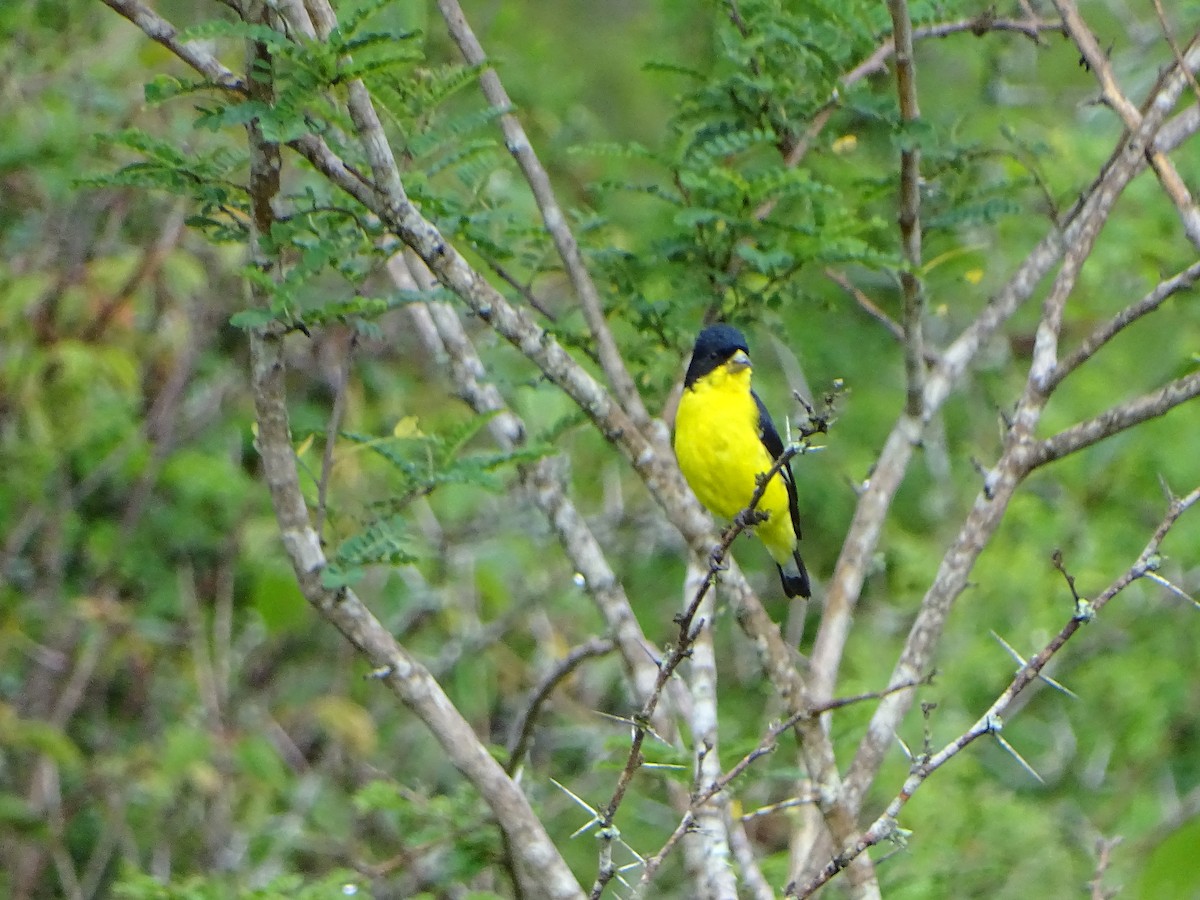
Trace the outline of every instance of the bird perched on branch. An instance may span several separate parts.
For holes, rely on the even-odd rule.
[[[741,332],[729,325],[719,324],[703,328],[696,341],[675,420],[674,448],[681,470],[696,496],[710,512],[730,520],[748,507],[758,486],[758,477],[766,474],[784,451],[783,442],[768,412],[751,387],[752,368],[747,343]],[[801,535],[795,483],[790,463],[785,463],[770,480],[756,509],[768,518],[754,527],[778,567],[786,596],[811,596],[810,581],[797,547]]]

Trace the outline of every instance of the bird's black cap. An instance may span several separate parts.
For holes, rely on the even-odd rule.
[[[690,364],[685,377],[685,387],[691,387],[696,380],[705,376],[724,363],[739,350],[749,354],[749,349],[744,336],[740,331],[732,326],[723,323],[708,326],[701,331],[695,343]]]

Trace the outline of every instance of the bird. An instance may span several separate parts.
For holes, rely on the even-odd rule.
[[[725,323],[706,326],[696,339],[675,418],[674,449],[682,473],[697,498],[712,514],[731,520],[748,506],[758,486],[758,477],[766,474],[784,450],[783,442],[764,404],[751,387],[752,366],[746,339],[738,329]],[[788,598],[811,596],[810,580],[798,548],[801,533],[796,485],[789,461],[772,477],[756,509],[768,517],[754,528],[779,569],[783,590]]]

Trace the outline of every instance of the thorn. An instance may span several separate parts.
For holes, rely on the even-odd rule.
[[[1049,686],[1059,691],[1069,697],[1078,700],[1078,695],[1064,685],[1052,678],[1039,672],[1037,677]]]
[[[1200,609],[1200,601],[1198,601],[1188,593],[1167,579],[1157,574],[1148,567],[1144,577],[1159,584],[1176,596],[1190,603],[1195,608]]]
[[[1045,781],[1040,775],[999,733],[998,729],[992,733],[997,741],[1018,763],[1022,768],[1040,783],[1045,785]]]
[[[1018,664],[1018,672],[1025,667],[1028,663],[1017,651],[993,630],[991,634],[1004,648],[1009,654]],[[1037,672],[1037,678],[1051,687],[1075,699],[1079,699],[1075,693],[1057,681],[1041,672]]]
[[[1020,667],[1024,667],[1027,661],[1007,642],[992,629],[991,634],[996,641],[999,642],[1012,658],[1017,662]]]
[[[1175,503],[1177,499],[1170,487],[1164,476],[1160,473],[1158,477],[1160,487],[1169,506]]]
[[[593,817],[587,822],[569,836],[569,839],[573,839],[585,833],[600,822],[600,818]]]

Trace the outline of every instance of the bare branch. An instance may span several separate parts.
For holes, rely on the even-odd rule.
[[[600,364],[618,401],[637,427],[645,429],[650,420],[640,395],[628,371],[604,315],[602,302],[565,215],[558,202],[548,175],[537,156],[517,116],[512,113],[513,105],[494,68],[489,66],[480,74],[480,86],[493,109],[501,112],[500,121],[508,149],[517,162],[530,186],[546,227],[552,237],[581,305],[584,316],[597,347]],[[465,17],[458,0],[438,0],[438,5],[451,36],[470,65],[483,66],[487,64],[487,56]]]
[[[1160,23],[1161,28],[1177,64],[1187,73],[1192,91],[1200,101],[1200,84],[1197,80],[1195,73],[1189,69],[1183,53],[1174,35],[1162,4],[1161,0],[1153,0],[1155,11]]]
[[[978,37],[992,31],[1018,33],[1039,43],[1042,34],[1052,32],[1062,33],[1063,27],[1060,22],[1042,20],[1032,16],[1025,19],[1013,19],[999,18],[991,13],[985,13],[975,18],[958,20],[914,28],[912,34],[913,41],[931,38],[940,38],[968,32]],[[889,37],[866,59],[843,76],[843,83],[852,84],[874,74],[884,71],[886,63],[895,53],[895,45],[893,39]]]
[[[1117,890],[1107,891],[1103,886],[1103,880],[1110,864],[1113,850],[1123,841],[1119,836],[1110,839],[1104,838],[1097,839],[1097,860],[1092,879],[1089,883],[1090,895],[1090,900],[1110,900],[1117,895]],[[1154,1],[1158,7],[1158,0]]]
[[[905,265],[899,273],[904,301],[903,323],[906,382],[906,410],[909,416],[920,417],[922,411],[924,382],[923,291],[918,275],[921,264],[920,181],[920,152],[915,135],[909,135],[901,152],[899,209],[898,220]],[[901,122],[907,127],[920,120],[916,83],[916,70],[913,49],[913,30],[906,0],[888,0],[887,4],[892,21],[896,66],[896,81]]]
[[[1196,262],[1176,275],[1162,281],[1140,300],[1128,306],[1092,332],[1074,352],[1059,362],[1045,383],[1051,391],[1068,375],[1093,356],[1101,347],[1127,327],[1149,313],[1155,311],[1167,300],[1176,294],[1193,286],[1200,277],[1200,262]]]
[[[1054,0],[1068,34],[1075,43],[1100,85],[1104,102],[1117,113],[1130,133],[1136,132],[1141,124],[1142,114],[1125,96],[1115,78],[1108,57],[1079,12],[1074,0]],[[1146,156],[1164,191],[1176,206],[1187,235],[1195,247],[1200,248],[1200,212],[1181,176],[1167,156],[1151,147],[1146,148]],[[1176,70],[1182,73],[1189,83],[1196,84],[1191,70],[1200,60],[1200,44],[1193,44],[1188,54],[1181,54],[1168,33],[1168,39],[1174,51],[1177,62]]]
[[[1090,446],[1121,431],[1166,413],[1177,406],[1200,395],[1200,370],[1171,382],[1155,391],[1114,407],[1091,419],[1071,427],[1043,441],[1035,448],[1031,463],[1032,467],[1039,467]]]
[[[245,81],[226,67],[204,47],[191,42],[183,42],[178,39],[178,29],[138,0],[101,0],[109,7],[130,21],[152,40],[160,44],[176,56],[206,77],[217,87],[243,94],[248,89]]]
[[[828,267],[824,271],[826,277],[835,283],[854,299],[858,306],[872,318],[881,324],[897,342],[904,342],[904,329],[862,291],[858,288],[842,273]]]
[[[579,666],[586,661],[613,652],[616,643],[606,638],[594,638],[587,642],[575,647],[547,673],[531,693],[525,709],[518,719],[518,724],[513,730],[513,736],[508,749],[509,759],[505,769],[511,776],[523,762],[541,708],[561,682],[572,675]]]
[[[760,759],[765,758],[776,750],[779,736],[794,728],[803,719],[812,719],[831,710],[872,700],[877,700],[896,692],[907,690],[929,682],[929,678],[918,682],[895,685],[880,691],[868,692],[818,705],[769,726],[764,736],[756,747],[740,759],[733,767],[694,794],[688,811],[662,848],[654,855],[646,859],[640,885],[643,886],[653,879],[662,863],[681,837],[694,827],[698,812],[715,797],[727,790],[730,784]],[[787,806],[777,804],[766,810],[757,811],[752,815],[761,815],[798,804],[792,801],[786,801]],[[815,795],[802,799],[802,803],[816,803]]]
[[[695,762],[694,793],[703,793],[719,780],[721,772],[719,750],[719,722],[717,706],[717,666],[711,628],[701,628],[691,648],[689,667],[689,679],[693,701],[690,724]],[[715,900],[737,896],[737,885],[732,866],[732,854],[728,830],[728,797],[722,793],[713,793],[710,802],[690,805],[694,818],[694,828],[688,830],[696,850],[688,856],[698,864],[697,876],[694,881],[700,889],[697,899],[708,898]],[[690,596],[708,576],[693,561],[684,584],[685,596]],[[708,592],[697,611],[698,616],[710,623],[715,619],[715,600],[712,592]]]
[[[869,848],[895,835],[898,829],[897,819],[904,806],[931,775],[979,738],[988,734],[997,734],[1021,693],[1039,677],[1046,666],[1070,639],[1114,597],[1135,580],[1152,574],[1157,566],[1162,542],[1183,513],[1200,500],[1200,487],[1183,497],[1171,500],[1166,514],[1136,561],[1091,603],[1088,616],[1075,614],[1050,641],[1019,670],[1008,686],[974,724],[936,753],[919,755],[901,789],[878,818],[855,840],[849,843],[818,873],[803,885],[790,884],[785,896],[802,898],[810,896]]]
[[[856,603],[890,503],[902,479],[925,423],[940,407],[965,370],[1013,313],[1030,298],[1041,280],[1065,251],[1093,241],[1099,223],[1105,221],[1127,185],[1146,165],[1145,156],[1127,149],[1155,145],[1155,135],[1165,113],[1172,109],[1187,82],[1176,69],[1158,85],[1136,134],[1118,144],[1099,178],[1064,217],[1062,231],[1049,233],[1027,256],[1019,268],[974,321],[943,351],[940,364],[931,369],[927,380],[923,422],[902,414],[892,429],[859,502],[830,583],[825,611],[813,650],[810,668],[815,699],[830,697]],[[977,543],[998,523],[998,519],[979,532],[991,519],[990,504],[997,488],[1009,484],[1009,464],[998,464],[945,561],[953,564],[940,570],[931,591],[957,593],[965,583],[965,574],[982,544]],[[896,724],[908,708],[903,695],[877,709],[848,777],[851,787],[850,805],[854,810],[892,739]],[[1180,113],[1168,138],[1174,147],[1200,128],[1200,117]],[[922,635],[936,641],[941,626],[920,617],[910,635],[910,643]],[[1050,384],[1055,341],[1043,345],[1052,354],[1041,359],[1043,389]],[[924,663],[915,667],[898,664],[894,678],[912,678],[923,672]],[[960,574],[948,582],[950,571],[964,566]],[[943,613],[931,613],[936,620]]]

